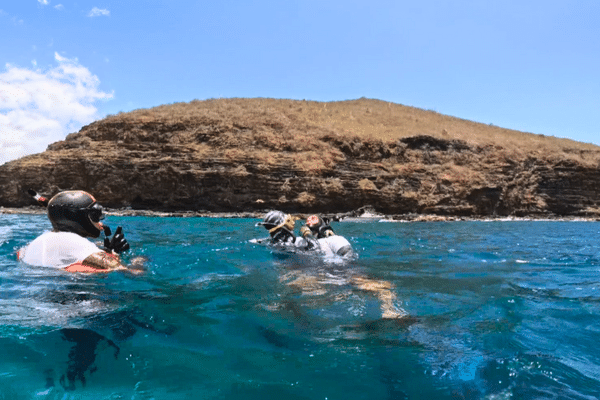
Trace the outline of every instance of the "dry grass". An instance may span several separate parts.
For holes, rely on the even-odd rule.
[[[567,159],[588,165],[597,165],[600,160],[600,147],[571,140],[522,132],[470,121],[412,107],[376,100],[363,98],[356,100],[332,102],[322,102],[259,98],[247,99],[232,98],[178,103],[109,116],[104,121],[110,123],[121,123],[146,124],[159,123],[176,126],[218,126],[220,131],[228,132],[235,137],[235,132],[253,131],[253,143],[267,147],[271,151],[324,152],[323,142],[319,139],[325,135],[330,135],[391,143],[405,137],[420,135],[427,135],[448,140],[462,140],[473,146],[494,146],[508,158],[522,158],[531,156],[547,159]],[[295,162],[309,168],[310,158]],[[318,169],[328,166],[312,166]],[[197,134],[198,130],[186,134]]]
[[[374,191],[378,190],[376,186],[371,180],[367,179],[363,179],[358,182],[358,187],[360,190],[369,191]]]

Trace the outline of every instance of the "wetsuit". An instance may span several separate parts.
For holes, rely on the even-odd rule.
[[[310,250],[314,249],[318,247],[315,242],[301,237],[297,237],[290,235],[282,236],[275,235],[270,239],[270,244],[274,246],[279,246],[283,247],[296,248],[306,250]]]

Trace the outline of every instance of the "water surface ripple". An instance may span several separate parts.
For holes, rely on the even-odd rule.
[[[133,249],[125,258],[147,256],[147,273],[139,277],[116,273],[105,276],[87,276],[24,266],[15,260],[15,251],[50,227],[44,215],[0,215],[0,399],[535,399],[596,399],[600,397],[600,351],[597,346],[600,322],[600,224],[592,222],[467,222],[435,223],[339,222],[333,227],[349,239],[359,255],[355,260],[324,260],[300,254],[281,254],[248,241],[265,235],[252,219],[107,217],[110,226],[122,225]],[[382,319],[382,302],[387,299],[410,316],[402,319]]]

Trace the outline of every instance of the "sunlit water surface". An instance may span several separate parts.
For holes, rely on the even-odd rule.
[[[15,251],[51,227],[44,215],[0,215],[0,399],[477,399],[595,399],[600,397],[600,224],[591,222],[467,222],[435,223],[337,222],[333,227],[353,244],[359,258],[348,261],[275,253],[248,240],[265,235],[252,219],[107,217],[109,226],[121,225],[133,249],[124,257],[147,256],[146,274],[138,276],[116,273],[103,276],[80,275],[26,266],[15,261]],[[353,276],[385,284],[395,295],[395,306],[411,316],[398,320],[381,318],[380,299],[356,285]]]

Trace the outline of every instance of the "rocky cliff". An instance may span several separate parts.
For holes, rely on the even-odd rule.
[[[168,211],[240,212],[278,209],[294,212],[344,213],[370,206],[377,212],[401,217],[408,214],[432,214],[448,216],[595,216],[600,214],[600,148],[571,141],[513,131],[445,116],[436,113],[369,99],[328,103],[265,99],[219,99],[169,105],[110,116],[86,126],[41,153],[0,165],[0,207],[23,207],[35,203],[25,192],[29,187],[49,196],[66,189],[82,189],[94,194],[100,203],[108,207]]]

